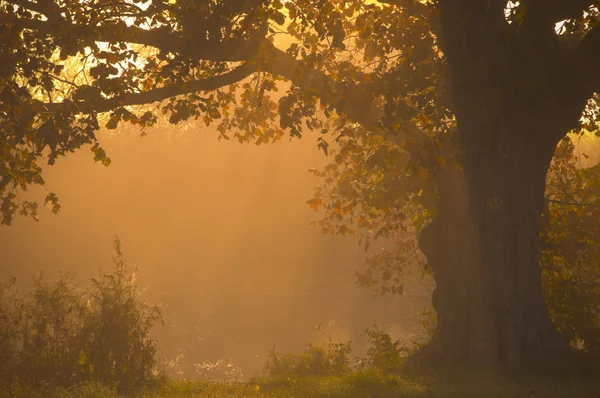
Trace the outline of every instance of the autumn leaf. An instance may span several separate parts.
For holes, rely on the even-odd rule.
[[[322,202],[321,201],[320,199],[311,199],[306,202],[316,213],[318,210],[318,206],[320,206]]]

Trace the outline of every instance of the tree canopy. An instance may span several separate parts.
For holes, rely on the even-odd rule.
[[[431,180],[433,170],[448,167],[457,151],[451,135],[456,123],[452,111],[447,67],[436,36],[439,23],[438,5],[415,0],[373,1],[213,1],[201,2],[155,1],[3,1],[1,13],[2,67],[2,178],[0,182],[3,224],[9,224],[15,211],[35,215],[36,204],[19,199],[19,192],[31,184],[44,184],[40,165],[90,143],[95,159],[109,165],[110,161],[94,136],[101,126],[114,129],[120,121],[145,127],[153,125],[162,113],[172,124],[191,118],[200,119],[207,125],[217,123],[221,137],[264,143],[280,139],[286,133],[298,138],[306,128],[323,132],[334,131],[336,141],[349,140],[353,145],[343,145],[338,157],[369,158],[368,167],[379,166],[383,159],[402,176],[420,176],[422,181],[393,187],[405,195],[434,192]],[[534,2],[508,3],[505,8],[506,20],[518,30],[531,20],[557,21],[557,36],[574,52],[581,53],[589,43],[572,44],[595,26],[597,14],[592,2],[583,0],[540,7]],[[280,81],[289,81],[284,94],[275,102],[273,92],[282,87]],[[49,193],[45,200],[59,209],[56,195]],[[595,116],[595,103],[589,103],[588,116]],[[321,136],[319,146],[326,151],[329,143]],[[422,199],[431,202],[430,194]],[[108,113],[106,121],[99,116]]]
[[[104,112],[109,114],[102,124],[107,128],[115,128],[119,122],[128,122],[144,128],[154,124],[158,115],[165,115],[172,124],[191,118],[200,119],[207,125],[217,123],[221,137],[263,143],[279,139],[286,133],[299,137],[306,128],[323,132],[336,129],[343,135],[351,124],[363,134],[392,136],[409,123],[415,137],[397,141],[405,146],[417,144],[414,138],[424,139],[412,121],[418,107],[440,94],[430,87],[440,82],[435,75],[434,39],[423,16],[424,6],[408,10],[378,3],[297,1],[229,2],[49,2],[2,2],[2,114],[2,176],[1,183],[3,224],[10,224],[14,212],[36,215],[37,204],[20,199],[20,192],[31,184],[44,184],[40,166],[43,162],[54,163],[57,157],[91,143],[95,159],[108,165],[109,160],[95,136]],[[410,102],[408,98],[398,99],[389,83],[391,76],[410,71],[416,75],[409,88],[415,103],[403,106],[403,119],[380,123],[386,101]],[[291,81],[285,93],[275,102],[273,92],[278,90],[281,80]],[[441,114],[432,124],[451,117],[444,109],[432,109]],[[56,195],[49,193],[45,200],[59,209]],[[283,49],[273,44],[280,38],[289,45]],[[328,142],[321,136],[318,143],[326,151]],[[418,65],[407,59],[407,54],[421,59]],[[136,105],[156,104],[142,109]],[[390,28],[404,26],[403,31]]]

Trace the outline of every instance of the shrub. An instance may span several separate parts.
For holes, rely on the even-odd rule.
[[[340,375],[351,371],[350,363],[351,343],[337,343],[331,340],[326,344],[317,344],[309,343],[305,351],[299,354],[289,353],[278,353],[274,348],[270,351],[269,358],[265,366],[265,373],[272,377],[309,376],[317,376]]]
[[[89,374],[94,376],[94,380],[114,382],[120,386],[135,387],[152,379],[152,373],[155,367],[156,341],[149,337],[151,330],[155,323],[164,321],[159,307],[139,300],[140,292],[136,282],[137,268],[129,275],[123,256],[120,242],[117,237],[114,242],[115,253],[113,257],[114,268],[111,273],[100,271],[99,276],[92,279],[93,290],[87,302],[89,310],[82,333],[85,337],[85,345],[80,359]]]
[[[28,375],[37,379],[51,381],[57,384],[64,384],[83,376],[81,367],[78,361],[82,344],[80,332],[84,321],[83,295],[77,291],[72,282],[72,275],[61,274],[57,282],[49,283],[43,281],[43,274],[39,273],[33,280],[33,286],[24,303],[24,315],[21,327],[23,344],[20,363],[21,367],[20,374]]]
[[[121,250],[119,238],[114,241],[114,269],[109,273],[100,271],[99,277],[93,278],[90,291],[82,291],[74,285],[72,275],[61,274],[56,282],[44,282],[42,273],[34,277],[32,289],[24,296],[18,294],[14,278],[0,285],[0,376],[0,385],[9,386],[0,393],[12,396],[18,386],[63,386],[92,381],[128,388],[141,386],[152,379],[155,366],[156,343],[149,335],[152,327],[163,318],[160,308],[140,300],[138,287],[135,280],[136,271],[129,275]]]
[[[309,343],[306,349],[300,353],[278,353],[273,346],[264,369],[266,374],[271,377],[314,376],[325,376],[346,374],[356,370],[372,370],[385,373],[394,373],[400,371],[405,360],[411,351],[398,340],[393,341],[390,335],[377,327],[373,326],[365,331],[368,338],[368,344],[366,358],[357,361],[355,367],[350,364],[350,356],[352,351],[351,343],[341,343],[335,342],[330,338],[326,344],[319,344]]]
[[[21,315],[23,312],[23,302],[18,296],[15,287],[16,278],[12,278],[8,281],[0,284],[0,359],[0,380],[12,382],[16,377],[16,369],[18,365],[19,347],[22,341],[22,336],[20,335],[21,319]]]
[[[405,358],[411,352],[408,348],[402,344],[399,340],[393,341],[390,335],[381,330],[376,326],[365,330],[369,341],[366,361],[367,365],[371,368],[385,372],[396,372],[400,370]]]

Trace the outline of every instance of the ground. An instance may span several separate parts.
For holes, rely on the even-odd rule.
[[[481,374],[471,375],[465,373],[448,375],[434,379],[429,377],[412,377],[405,375],[384,375],[373,372],[349,374],[337,377],[325,377],[274,379],[266,379],[243,382],[189,381],[168,380],[142,393],[135,393],[134,396],[142,398],[235,397],[306,397],[384,397],[417,398],[433,397],[446,398],[497,398],[531,398],[535,397],[554,398],[600,398],[600,381],[593,378],[558,378],[554,376],[530,378],[523,377],[511,378]],[[39,391],[23,390],[19,392],[14,390],[10,396],[6,390],[0,396],[70,398],[80,397],[95,398],[115,398],[126,397],[127,393],[118,394],[112,388],[91,384],[86,384],[65,389]]]

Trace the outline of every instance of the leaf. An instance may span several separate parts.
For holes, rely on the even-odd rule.
[[[293,3],[289,2],[286,2],[285,5],[286,9],[287,8],[289,16],[291,19],[295,19],[297,15],[297,12],[296,7]]]
[[[107,156],[105,151],[97,144],[95,144],[91,149],[91,150],[94,154],[94,160],[97,161],[101,162],[104,166],[108,166],[111,164],[111,160]]]
[[[218,109],[214,108],[210,110],[209,109],[208,115],[213,119],[217,119],[221,118],[221,114]]]
[[[109,63],[113,64],[118,62],[118,59],[116,55],[111,53],[109,53],[106,55],[106,59]]]
[[[110,130],[113,130],[117,128],[118,124],[117,118],[111,117],[108,122],[107,122],[105,127]]]
[[[273,19],[277,24],[282,25],[284,25],[285,21],[285,15],[282,13],[278,11],[273,15]]]
[[[52,212],[56,214],[60,211],[61,207],[58,201],[58,197],[53,193],[49,193],[46,197],[44,203],[45,206],[50,205],[48,204],[52,205],[51,208]]]
[[[340,213],[342,208],[342,204],[339,200],[335,202],[334,203],[332,206],[333,211],[337,213]]]
[[[316,213],[318,210],[318,206],[321,205],[321,200],[319,199],[311,199],[306,202]]]

